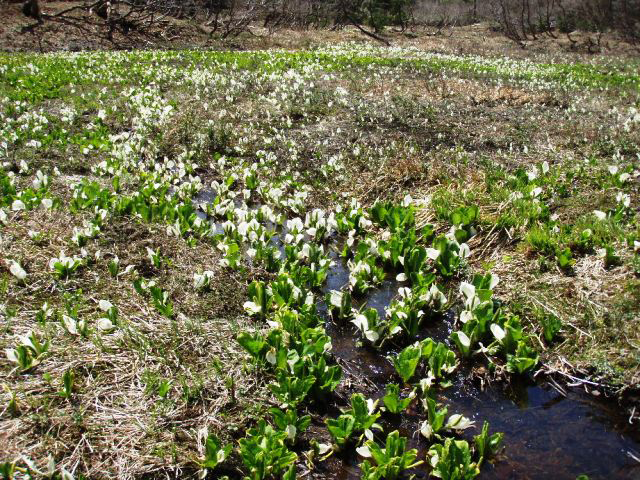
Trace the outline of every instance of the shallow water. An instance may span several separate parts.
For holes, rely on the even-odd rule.
[[[614,403],[600,400],[579,390],[568,391],[565,397],[543,380],[536,384],[532,380],[513,377],[510,384],[494,384],[480,388],[479,381],[471,376],[469,366],[461,365],[453,375],[453,386],[440,392],[439,400],[448,407],[449,414],[462,413],[476,422],[476,428],[467,430],[462,436],[468,440],[478,433],[485,420],[489,422],[491,432],[500,431],[505,433],[503,453],[492,463],[483,464],[479,479],[574,479],[582,473],[593,479],[640,479],[640,463],[631,456],[640,457],[640,429],[628,423],[627,418]],[[327,332],[332,337],[333,353],[345,370],[345,377],[360,378],[367,387],[365,394],[373,399],[383,397],[386,383],[401,383],[386,355],[394,352],[379,352],[361,345],[356,329],[349,324],[338,325],[328,318],[326,325]],[[388,414],[381,417],[386,431],[397,429],[410,439],[410,447],[419,449],[419,459],[425,459],[429,444],[419,433],[420,423],[427,418],[415,401],[401,417]],[[327,460],[328,478],[345,479],[361,478],[357,465],[362,460],[354,453],[344,458],[335,456]],[[381,315],[397,293],[398,283],[390,279],[358,303],[377,309]],[[418,337],[431,337],[435,340],[446,342],[453,327],[454,315],[449,314],[426,321]],[[348,268],[337,258],[336,265],[329,276],[325,290],[338,289],[348,282]],[[413,470],[417,478],[428,478],[428,468],[424,465]]]
[[[577,389],[567,391],[565,397],[544,380],[535,382],[513,376],[509,384],[480,385],[470,371],[471,365],[461,365],[452,376],[453,385],[439,393],[439,401],[448,407],[448,414],[461,413],[475,421],[477,427],[465,431],[462,437],[470,441],[487,420],[490,424],[490,432],[504,432],[504,450],[492,463],[484,462],[479,479],[528,479],[535,480],[573,479],[584,473],[592,479],[640,479],[640,428],[630,424],[624,413],[614,402],[598,399]],[[332,337],[333,353],[344,371],[345,381],[356,381],[360,391],[370,398],[383,397],[386,383],[401,383],[386,355],[396,353],[393,347],[381,352],[362,345],[357,331],[351,323],[337,324],[327,317],[324,301],[319,297],[318,311],[326,317],[326,331]],[[402,416],[383,415],[380,422],[387,432],[397,429],[409,439],[409,448],[419,449],[419,459],[425,459],[430,443],[419,434],[420,424],[426,417],[416,400]],[[342,456],[334,455],[318,466],[321,477],[344,480],[361,478],[358,464],[362,461],[353,450]],[[379,288],[369,292],[366,297],[354,300],[354,307],[373,307],[382,316],[402,285],[395,280],[395,272],[388,272],[387,278]],[[418,338],[430,337],[447,343],[456,317],[450,312],[425,321]],[[329,257],[334,261],[321,294],[348,286],[349,270],[334,248]],[[280,237],[286,233],[283,226],[268,225],[268,229],[278,231],[271,242],[283,252],[284,248]],[[410,472],[418,478],[429,478],[429,467],[423,465]],[[201,192],[195,203],[213,201],[210,192]],[[198,212],[202,219],[207,218],[206,214]]]

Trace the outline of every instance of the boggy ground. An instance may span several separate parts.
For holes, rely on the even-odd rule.
[[[131,478],[196,475],[204,450],[205,429],[228,441],[241,439],[270,406],[280,404],[267,387],[273,377],[253,363],[236,340],[238,332],[264,328],[243,309],[250,281],[275,279],[267,267],[243,255],[234,258],[231,238],[214,237],[200,218],[216,219],[218,234],[226,218],[239,225],[238,213],[215,204],[215,197],[225,198],[240,209],[247,189],[250,207],[270,206],[276,214],[269,221],[280,223],[319,208],[328,214],[357,200],[366,209],[380,199],[399,203],[410,193],[419,227],[430,223],[439,234],[451,229],[451,213],[458,207],[479,206],[476,233],[468,242],[471,254],[451,280],[438,280],[456,318],[462,308],[459,284],[474,273],[489,271],[501,277],[493,295],[521,321],[541,359],[537,369],[592,395],[625,398],[620,407],[633,423],[638,421],[637,394],[640,381],[640,272],[638,210],[640,171],[640,82],[636,61],[617,57],[575,58],[564,53],[518,58],[431,53],[427,42],[388,49],[362,42],[311,50],[225,53],[206,51],[3,55],[0,70],[2,217],[2,349],[15,349],[30,330],[51,345],[28,369],[5,356],[1,364],[3,389],[0,434],[3,462],[28,456],[44,471],[48,455],[75,476]],[[329,413],[346,404],[350,392],[366,390],[366,380],[346,373]],[[63,252],[78,259],[79,269],[59,279],[49,261]],[[175,199],[200,205],[198,215],[181,216],[177,202],[164,211],[148,212]],[[247,472],[236,453],[218,473],[236,476]],[[320,412],[310,407],[318,440],[329,441]],[[156,301],[143,284],[153,281],[169,296]],[[62,397],[64,372],[74,372],[70,398]],[[479,357],[475,372],[491,381],[495,375]],[[211,271],[210,286],[202,288],[193,275]],[[256,164],[259,189],[250,188],[251,166]],[[500,383],[512,380],[497,361]],[[236,238],[243,252],[252,242]],[[118,313],[103,310],[107,299]],[[124,208],[118,197],[138,205]],[[299,471],[307,468],[300,450]],[[367,232],[379,239],[380,229]]]

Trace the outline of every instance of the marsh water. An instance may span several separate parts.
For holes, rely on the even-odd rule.
[[[577,388],[560,391],[545,380],[512,377],[511,382],[482,385],[471,373],[471,366],[462,364],[453,375],[453,386],[441,391],[438,399],[448,407],[449,414],[461,413],[476,422],[476,428],[465,431],[463,438],[470,440],[478,433],[484,421],[489,421],[491,432],[504,432],[504,450],[493,463],[483,463],[479,479],[574,479],[583,473],[591,479],[640,479],[640,426],[629,423],[627,414],[612,401],[601,400]],[[353,376],[363,379],[367,386],[366,395],[372,398],[382,398],[387,383],[399,383],[394,367],[384,354],[359,344],[359,333],[350,325],[338,325],[327,317],[326,329],[332,338],[334,354],[345,370],[345,377]],[[426,419],[424,413],[418,413],[415,401],[402,416],[381,416],[386,432],[396,429],[409,439],[409,447],[419,449],[419,458],[425,457],[429,444],[419,433],[420,423]],[[361,478],[358,464],[363,460],[355,455],[329,458],[328,478],[345,479]],[[454,316],[450,313],[428,321],[418,336],[448,343],[448,338],[453,328]],[[395,280],[386,280],[380,288],[372,292],[360,303],[377,309],[382,316],[400,286]],[[348,281],[348,269],[338,258],[327,281],[325,291],[342,288]],[[424,465],[411,472],[418,478],[429,478],[428,467]]]
[[[577,388],[560,390],[544,379],[512,376],[508,383],[500,382],[481,384],[477,376],[472,374],[472,366],[463,363],[452,375],[453,385],[439,393],[438,400],[448,408],[449,414],[460,413],[475,421],[475,427],[464,432],[461,437],[470,441],[488,420],[491,432],[504,432],[504,449],[497,458],[482,465],[480,479],[509,479],[572,480],[583,474],[592,479],[611,479],[640,480],[640,426],[629,422],[628,414],[613,401],[597,398]],[[383,397],[387,383],[400,383],[394,368],[386,356],[397,351],[379,351],[362,345],[356,328],[351,323],[337,324],[326,314],[326,306],[321,301],[318,308],[326,320],[326,331],[331,336],[334,356],[343,369],[345,382],[355,381],[367,397],[377,399]],[[425,459],[430,443],[419,434],[420,425],[426,418],[416,401],[400,416],[385,414],[380,419],[386,433],[396,429],[409,440],[409,447],[418,449],[420,459]],[[362,460],[354,451],[343,455],[334,455],[318,466],[320,478],[347,480],[361,478],[358,465]],[[355,304],[375,308],[382,317],[401,285],[391,271],[384,283]],[[449,336],[453,329],[455,316],[450,312],[437,318],[426,321],[419,334],[418,339],[429,337],[450,345]],[[322,291],[340,290],[348,284],[349,269],[340,256],[332,249],[330,256],[334,262]],[[281,239],[287,231],[272,224],[266,227],[278,231],[271,241],[283,251]],[[417,478],[429,478],[429,467],[425,464],[410,472]],[[198,201],[210,201],[205,192],[198,197]],[[198,216],[204,219],[208,216],[199,211]],[[216,234],[223,231],[216,223]]]

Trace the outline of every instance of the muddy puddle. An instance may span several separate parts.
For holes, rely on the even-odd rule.
[[[628,418],[615,403],[597,399],[578,389],[566,391],[564,395],[544,380],[512,377],[511,384],[498,383],[482,386],[470,373],[471,365],[461,364],[452,377],[453,386],[440,391],[439,401],[447,406],[449,414],[460,413],[475,421],[477,427],[465,431],[462,437],[470,441],[480,430],[484,421],[490,422],[490,432],[500,431],[505,433],[503,453],[491,464],[482,464],[480,479],[573,479],[584,473],[592,479],[640,479],[640,428],[628,422]],[[401,383],[386,355],[397,352],[393,348],[382,352],[360,345],[358,332],[351,324],[338,324],[327,318],[326,329],[332,340],[334,355],[344,370],[346,383],[356,378],[363,394],[372,398],[383,397],[386,383]],[[387,432],[397,429],[408,438],[410,447],[419,449],[419,459],[425,458],[430,443],[419,435],[420,424],[427,418],[416,400],[402,416],[384,414],[381,422]],[[347,457],[333,456],[325,462],[326,478],[355,479],[361,477],[358,465],[362,460],[353,452]],[[394,297],[400,284],[394,280],[388,280],[356,304],[376,308],[381,315]],[[455,320],[453,312],[427,320],[418,338],[430,337],[447,343]],[[324,290],[339,289],[348,283],[348,269],[338,257]],[[418,478],[429,478],[428,467],[423,465],[411,472]]]

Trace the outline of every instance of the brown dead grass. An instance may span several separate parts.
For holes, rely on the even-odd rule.
[[[19,412],[14,418],[5,407],[1,413],[0,438],[4,447],[2,458],[10,459],[26,453],[44,467],[44,459],[50,454],[70,471],[81,471],[92,477],[140,478],[145,475],[177,474],[182,468],[193,469],[199,453],[198,431],[206,427],[212,432],[242,431],[248,413],[264,393],[263,381],[244,366],[244,354],[234,339],[238,328],[246,326],[241,306],[247,280],[240,274],[231,274],[217,266],[219,255],[216,250],[202,243],[191,249],[180,239],[167,236],[162,228],[128,219],[113,219],[97,242],[90,242],[86,249],[91,257],[100,249],[103,259],[82,269],[68,281],[57,281],[48,271],[48,260],[62,249],[71,254],[69,238],[72,225],[81,225],[80,217],[64,211],[47,212],[38,210],[13,217],[11,226],[3,231],[3,241],[12,243],[11,256],[20,260],[29,275],[25,286],[21,286],[5,272],[10,287],[2,302],[19,312],[0,339],[1,350],[13,347],[19,335],[44,329],[51,338],[51,350],[32,371],[21,373],[3,357],[0,363],[4,388],[1,395],[4,406],[15,395]],[[130,275],[113,278],[108,275],[106,262],[116,255],[121,259],[121,271],[128,264],[136,265],[138,271],[147,272],[169,292],[178,315],[172,321],[160,315],[147,299],[141,298],[132,288]],[[87,321],[92,330],[87,338],[67,334],[56,318],[51,318],[43,328],[35,324],[35,312],[45,300],[61,315],[64,311],[64,295],[80,292],[79,318]],[[95,322],[102,315],[97,306],[100,299],[109,299],[119,310],[118,328],[111,334],[94,331]],[[192,288],[194,271],[204,266],[215,271],[216,279],[211,292],[199,293]],[[75,387],[71,402],[58,396],[62,375],[68,369],[75,371]],[[155,272],[146,258],[146,246],[160,248],[170,265]],[[159,398],[150,381],[154,378],[169,378],[173,384],[166,399]],[[28,228],[46,232],[46,240],[36,245],[26,237]]]

